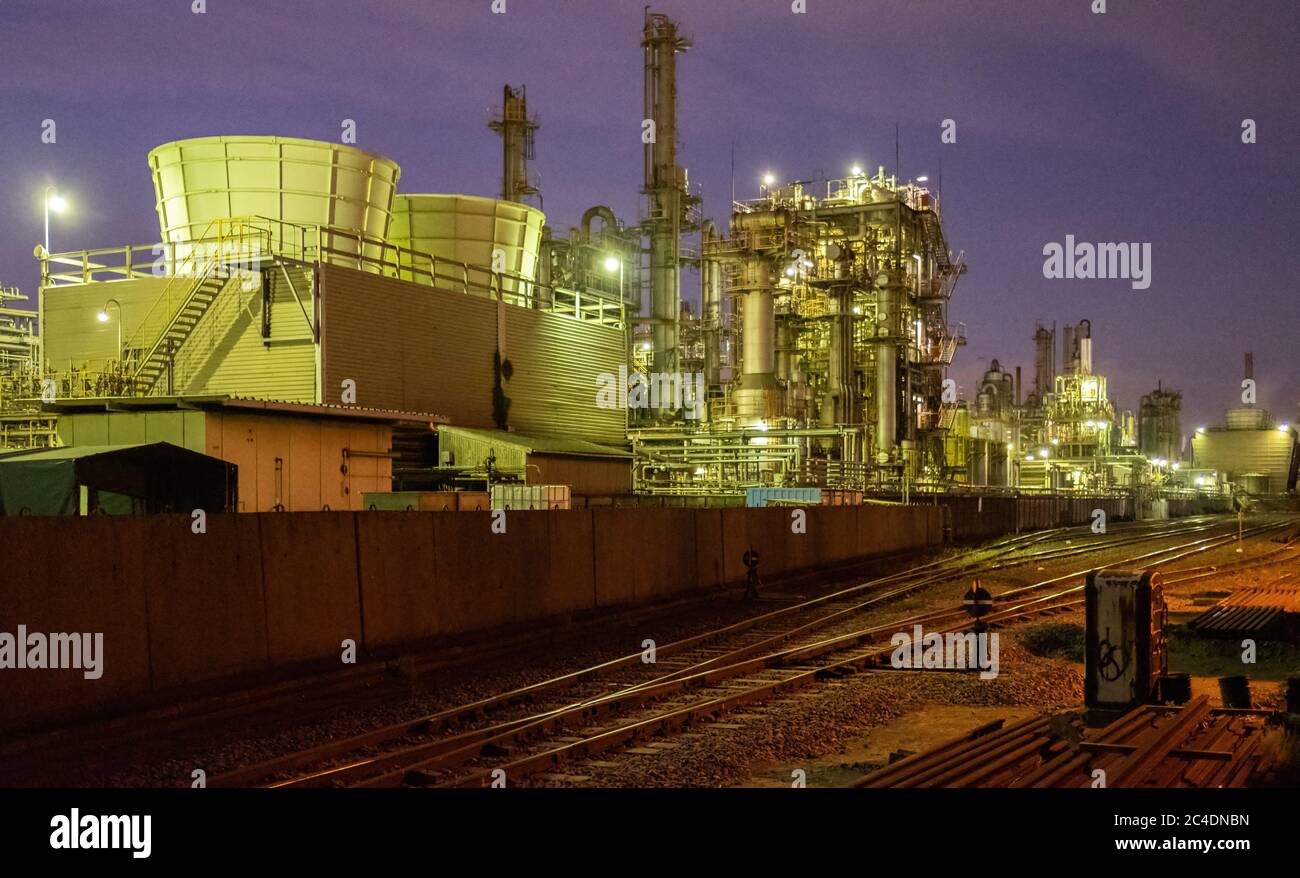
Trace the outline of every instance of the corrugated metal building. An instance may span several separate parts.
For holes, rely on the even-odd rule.
[[[544,215],[514,202],[457,195],[403,195],[396,228],[390,229],[400,168],[387,157],[335,143],[271,136],[241,135],[188,139],[159,146],[149,154],[162,244],[66,252],[42,257],[41,315],[45,368],[56,381],[56,397],[228,396],[439,415],[456,425],[625,446],[627,411],[598,405],[601,374],[617,375],[628,359],[623,300],[585,289],[560,288],[537,278],[537,251]]]
[[[1280,494],[1294,491],[1297,483],[1297,470],[1300,465],[1300,448],[1297,444],[1297,430],[1289,425],[1256,429],[1231,429],[1213,428],[1193,434],[1193,465],[1198,468],[1215,470],[1223,478],[1254,494]]]
[[[238,511],[253,512],[275,511],[362,510],[364,493],[392,490],[392,433],[395,425],[433,428],[428,418],[409,414],[217,397],[165,398],[154,397],[141,399],[71,400],[45,407],[59,413],[58,433],[65,446],[119,445],[164,442],[219,458],[238,467]]]
[[[510,432],[444,426],[438,429],[439,453],[448,465],[483,469],[488,459],[493,458],[493,469],[522,477],[528,485],[570,485],[573,494],[581,496],[614,496],[629,493],[631,486],[631,454],[623,450],[565,437],[524,435]]]
[[[237,276],[223,287],[176,355],[169,376],[160,381],[159,393],[176,396],[222,394],[310,403],[319,403],[317,347],[311,318],[303,310],[312,307],[313,270],[292,265],[283,271],[274,266],[263,272],[267,282],[247,291]],[[102,280],[45,287],[40,295],[45,367],[60,377],[85,368],[97,370],[118,359],[118,335],[127,344],[151,317],[173,278],[134,277],[120,280]],[[109,320],[97,319],[102,310]]]
[[[599,374],[616,374],[625,360],[624,332],[620,327],[371,274],[336,265],[322,265],[320,275],[324,402],[338,402],[345,379],[355,381],[357,404],[393,410],[435,412],[446,415],[451,425],[490,429],[506,426],[523,434],[561,435],[591,442],[622,445],[625,441],[626,411],[598,406]],[[500,385],[508,403],[504,425],[494,418],[495,358],[498,342],[511,369]]]
[[[249,291],[237,281],[226,286],[210,305],[173,359],[167,396],[224,395],[331,405],[350,403],[362,408],[444,415],[453,424],[490,429],[504,426],[524,433],[559,434],[595,443],[624,444],[627,412],[597,405],[600,373],[617,374],[626,352],[622,327],[324,263],[309,267],[277,263],[265,269],[266,284]],[[42,298],[46,364],[59,373],[115,358],[119,319],[123,336],[129,338],[166,287],[167,279],[136,278],[47,287]],[[500,382],[506,405],[502,421],[494,407],[498,343],[508,367]],[[110,298],[119,304],[106,323],[95,319]],[[344,397],[344,381],[354,381],[355,397]]]

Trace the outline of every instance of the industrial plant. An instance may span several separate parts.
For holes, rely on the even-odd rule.
[[[813,488],[884,495],[969,490],[1124,492],[1149,498],[1240,490],[1286,493],[1295,488],[1295,431],[1277,431],[1270,463],[1236,463],[1220,443],[1200,457],[1215,463],[1192,484],[1170,476],[1185,465],[1176,391],[1159,388],[1134,412],[1115,410],[1104,375],[1094,373],[1092,323],[1037,325],[1031,389],[996,359],[969,395],[947,373],[968,338],[948,312],[968,263],[948,240],[939,192],[926,176],[904,180],[881,165],[827,180],[762,179],[757,197],[733,202],[728,217],[706,219],[679,153],[677,68],[692,41],[665,15],[647,14],[642,42],[646,121],[641,216],[626,219],[597,204],[566,230],[547,221],[530,171],[540,129],[523,88],[506,85],[490,127],[500,138],[501,188],[497,195],[405,192],[398,163],[354,146],[275,135],[217,135],[161,144],[148,155],[162,244],[49,253],[40,247],[39,317],[15,306],[25,294],[4,290],[0,440],[10,449],[166,441],[240,465],[238,510],[366,508],[368,494],[491,490],[492,483],[566,484],[577,497],[654,496],[729,504],[754,489]],[[229,431],[255,400],[264,428],[245,446],[193,425],[224,410]],[[529,468],[509,448],[550,447],[554,466]],[[441,426],[483,431],[476,445]],[[698,277],[698,308],[683,290]],[[616,404],[600,398],[612,375]]]
[[[34,247],[38,288],[0,291],[0,787],[834,787],[1176,788],[1300,787],[1300,499],[1300,423],[1256,403],[1253,339],[1232,340],[1222,398],[1203,400],[1186,373],[1122,369],[1114,300],[1045,299],[1005,311],[1004,338],[979,331],[979,271],[1015,257],[975,241],[954,185],[970,165],[933,169],[902,163],[899,127],[853,90],[857,123],[893,136],[894,162],[847,162],[809,132],[809,160],[846,165],[835,172],[736,179],[725,203],[690,175],[688,67],[703,52],[675,17],[638,7],[619,52],[642,87],[600,137],[639,136],[643,162],[620,179],[593,173],[558,211],[537,156],[566,151],[536,109],[571,98],[542,77],[473,76],[488,115],[474,124],[492,191],[429,191],[421,166],[361,145],[268,132],[164,130],[139,149],[139,186],[151,181],[158,242]],[[45,218],[64,207],[53,184],[44,191]],[[1123,295],[1165,294],[1149,277]],[[1224,418],[1198,425],[1207,403]]]

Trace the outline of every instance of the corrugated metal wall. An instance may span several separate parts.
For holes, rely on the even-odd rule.
[[[96,316],[110,298],[120,302],[121,336],[124,341],[130,339],[132,334],[167,285],[168,278],[139,278],[128,280],[99,282],[45,288],[41,293],[43,356],[50,367],[59,371],[68,371],[70,363],[77,368],[90,360],[106,360],[118,357],[117,345],[119,312],[117,308],[108,308],[109,320],[101,323]]]
[[[1288,490],[1296,446],[1295,440],[1290,432],[1276,429],[1259,430],[1232,430],[1195,433],[1192,438],[1195,467],[1217,470],[1231,480],[1238,481],[1245,473],[1266,473],[1269,477],[1268,492],[1282,493]]]
[[[631,460],[611,458],[612,459],[588,458],[564,455],[535,454],[528,455],[528,463],[532,465],[528,471],[528,481],[539,484],[560,485],[570,485],[575,495],[612,496],[631,493]]]
[[[340,404],[343,380],[356,381],[356,404],[363,407],[443,414],[458,424],[491,428],[492,354],[495,348],[495,302],[442,292],[423,286],[327,265],[321,275],[323,402]]]
[[[553,314],[506,306],[506,355],[515,369],[504,390],[511,401],[509,412],[510,425],[521,432],[571,435],[601,444],[624,445],[626,441],[626,411],[597,406],[598,377],[603,371],[616,376],[626,357],[623,331]]]
[[[391,445],[391,428],[385,425],[293,417],[270,417],[227,412],[207,413],[207,438],[205,452],[239,466],[239,512],[270,511],[278,504],[288,511],[319,511],[327,506],[333,510],[362,510],[364,492],[391,491],[391,460],[386,458],[345,456],[343,450],[374,453],[387,452]]]
[[[283,273],[277,269],[271,272],[271,322],[269,338],[262,338],[263,300],[261,289],[243,290],[238,279],[233,280],[216,299],[177,356],[175,370],[175,394],[225,394],[298,402],[316,402],[316,354],[313,334],[302,309],[310,316],[313,306],[311,272],[294,266],[288,270],[302,305],[296,299]]]
[[[450,453],[455,466],[481,467],[489,456],[495,457],[494,468],[514,473],[524,473],[529,456],[525,446],[504,441],[498,441],[475,434],[444,428],[438,432],[438,454]]]
[[[322,266],[322,285],[324,402],[338,403],[343,379],[357,381],[357,406],[446,415],[455,425],[495,429],[492,407],[493,357],[497,346],[497,301],[444,291],[335,266]],[[503,389],[510,402],[508,425],[521,433],[573,436],[604,444],[624,444],[625,411],[597,407],[598,374],[604,372],[616,373],[624,358],[624,338],[619,329],[506,305],[502,309],[505,315],[505,352],[514,373]]]
[[[144,411],[140,412],[92,412],[59,414],[56,431],[65,445],[115,445],[166,442],[205,454],[205,414],[200,411]]]

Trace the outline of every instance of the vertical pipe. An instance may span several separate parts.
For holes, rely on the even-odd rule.
[[[747,376],[767,376],[775,373],[775,321],[774,298],[771,289],[762,288],[748,290],[744,295],[743,328],[743,373]]]
[[[895,278],[890,277],[886,284],[879,288],[877,299],[878,312],[876,334],[883,339],[877,346],[876,380],[877,436],[877,452],[892,453],[895,447],[897,432],[897,401],[898,392],[896,363],[897,359],[896,332],[896,301]]]
[[[701,238],[702,242],[700,270],[701,292],[701,313],[704,329],[705,361],[705,385],[712,391],[721,385],[720,340],[721,302],[721,264],[716,260],[708,258],[709,243],[718,238],[713,221],[707,221],[702,225]]]
[[[665,16],[655,14],[646,19],[643,45],[645,52],[645,117],[655,122],[655,140],[645,148],[645,190],[650,200],[650,265],[651,333],[653,338],[655,371],[665,373],[677,372],[678,323],[680,316],[680,240],[683,196],[676,153],[676,87],[675,54],[686,49],[686,43],[678,37],[675,23]]]

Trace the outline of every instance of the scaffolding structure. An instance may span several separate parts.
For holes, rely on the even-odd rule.
[[[58,443],[54,417],[40,413],[40,398],[46,390],[40,369],[40,342],[36,312],[14,306],[29,298],[16,288],[0,286],[0,449],[47,447]]]

